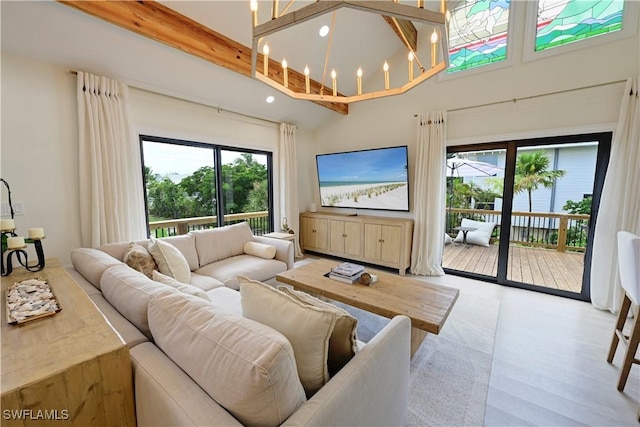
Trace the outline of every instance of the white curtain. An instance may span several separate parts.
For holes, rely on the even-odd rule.
[[[414,223],[413,244],[411,260],[411,273],[420,275],[437,276],[445,275],[441,265],[443,253],[444,220],[446,187],[446,112],[442,111],[421,115],[418,127],[418,134],[414,186]]]
[[[640,104],[638,95],[640,76],[628,80],[623,95],[618,123],[612,143],[611,155],[603,188],[594,237],[591,271],[591,298],[593,306],[615,313],[619,311],[622,300],[623,292],[620,282],[618,268],[616,235],[617,231],[624,230],[640,235]]]
[[[141,159],[138,145],[130,129],[127,104],[128,100],[128,87],[124,84],[105,77],[78,72],[77,79],[78,122],[79,128],[79,180],[81,233],[82,245],[86,247],[96,247],[104,243],[137,240],[146,238],[146,230],[142,181]]]
[[[286,217],[290,229],[294,230],[298,238],[294,239],[295,245],[295,257],[301,257],[302,253],[299,241],[300,231],[299,226],[298,203],[297,169],[296,150],[296,126],[289,124],[281,123],[280,128],[280,189],[281,211],[282,215]]]

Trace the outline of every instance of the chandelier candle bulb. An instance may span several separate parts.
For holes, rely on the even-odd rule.
[[[44,229],[41,227],[37,228],[34,228],[28,229],[28,237],[31,239],[42,239],[45,237],[44,233]]]
[[[286,59],[283,59],[282,64],[283,71],[284,77],[284,84],[285,88],[288,88],[288,65]]]
[[[268,44],[265,43],[264,47],[263,45],[263,55],[264,67],[263,74],[266,76],[268,76],[268,62],[269,48]]]
[[[337,96],[337,84],[336,73],[335,69],[332,69],[331,73],[332,83],[333,97]]]
[[[311,93],[310,92],[310,78],[309,76],[310,72],[308,66],[305,66],[304,70],[305,80],[305,89],[307,94]]]
[[[18,237],[11,237],[7,238],[7,245],[8,249],[20,249],[26,247],[24,237],[20,236],[16,236]]]
[[[435,28],[431,36],[431,68],[435,67],[437,59],[437,48],[438,36],[436,31]]]
[[[0,220],[0,229],[3,231],[8,231],[15,230],[15,223],[13,219],[7,219],[3,220]]]
[[[257,0],[250,0],[250,9],[252,13],[252,17],[253,27],[256,27],[257,25],[257,18],[258,4]]]
[[[411,50],[408,55],[409,78],[410,83],[412,80],[413,82],[414,74],[414,61],[415,57],[413,52]]]
[[[384,75],[385,89],[385,90],[389,90],[389,66],[386,60],[383,66]]]
[[[361,68],[358,68],[357,73],[357,93],[358,95],[362,95],[362,77],[363,73]]]

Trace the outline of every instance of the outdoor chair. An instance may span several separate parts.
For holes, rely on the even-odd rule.
[[[617,233],[618,255],[618,264],[621,284],[624,290],[624,300],[618,318],[607,360],[612,363],[619,341],[623,343],[626,349],[617,387],[618,391],[623,391],[629,375],[632,364],[640,364],[640,359],[636,358],[637,349],[640,342],[640,313],[635,316],[630,334],[626,337],[623,330],[631,305],[639,306],[640,300],[640,237],[625,231],[621,231]],[[640,408],[637,418],[640,422]]]

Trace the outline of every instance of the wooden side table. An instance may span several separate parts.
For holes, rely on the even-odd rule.
[[[266,237],[278,239],[282,240],[295,241],[295,239],[296,235],[294,234],[282,232],[271,232],[273,233],[264,234],[263,237]]]
[[[136,424],[131,364],[128,348],[89,298],[56,259],[48,259],[44,270],[36,273],[30,273],[23,269],[16,269],[12,275],[2,278],[1,325],[1,385],[2,426],[56,425],[65,426],[132,426]],[[17,281],[38,277],[47,280],[63,310],[55,315],[19,325],[8,325],[6,314],[6,295],[8,287]]]

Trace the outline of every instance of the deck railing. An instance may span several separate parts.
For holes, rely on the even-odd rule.
[[[535,212],[513,212],[511,222],[511,236],[510,243],[549,248],[562,252],[569,250],[583,252],[586,247],[590,215]],[[463,218],[467,218],[479,221],[493,222],[497,224],[492,233],[492,240],[499,240],[501,216],[501,211],[474,209],[463,209],[452,208],[447,209],[446,232],[452,236],[456,234],[455,227],[459,226]]]
[[[149,222],[149,228],[151,235],[157,238],[185,234],[193,230],[197,230],[208,229],[217,227],[217,216],[207,216],[205,217],[198,217],[159,221]],[[250,227],[255,235],[262,235],[270,232],[269,211],[261,211],[259,212],[254,212],[234,214],[229,214],[224,216],[224,225],[228,225],[246,221],[249,223]]]

